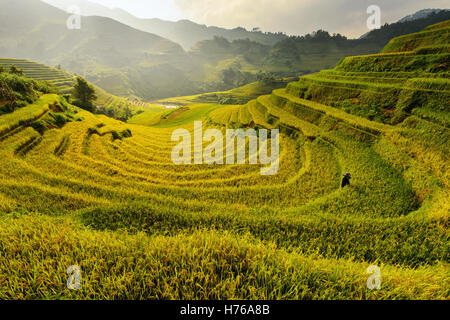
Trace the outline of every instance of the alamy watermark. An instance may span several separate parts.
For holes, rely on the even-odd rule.
[[[380,290],[381,288],[381,271],[380,267],[373,265],[372,265],[367,268],[366,273],[371,275],[367,280],[367,288],[370,290]]]
[[[67,274],[69,274],[69,276],[67,280],[67,288],[71,290],[77,290],[81,289],[81,269],[80,267],[76,265],[71,265],[73,266],[69,266],[67,270]]]
[[[271,165],[260,169],[261,175],[274,175],[278,173],[279,167],[279,129],[274,129],[270,130],[262,129],[257,131],[253,129],[249,129],[245,130],[241,129],[227,129],[225,139],[221,130],[215,129],[207,129],[203,135],[203,126],[202,121],[194,121],[194,142],[192,146],[192,140],[191,133],[185,129],[178,129],[173,132],[172,137],[173,142],[181,141],[173,148],[171,156],[173,163],[177,165],[188,164],[222,164],[232,165],[237,164],[242,165],[246,164],[247,146],[246,142],[248,138],[248,164],[258,164],[258,157],[260,165]],[[211,142],[206,148],[203,148],[203,142]],[[225,161],[224,158],[224,148],[226,152]],[[269,139],[270,141],[270,156],[269,153]]]
[[[70,30],[77,30],[81,29],[81,8],[75,5],[71,5],[73,6],[68,7],[67,11],[70,15],[66,22],[67,28]]]
[[[367,26],[369,30],[381,29],[381,8],[377,5],[372,5],[367,8],[367,15],[368,13],[369,17],[367,20]]]

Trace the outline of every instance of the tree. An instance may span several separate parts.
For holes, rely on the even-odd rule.
[[[128,104],[127,104],[124,110],[124,116],[125,122],[133,116],[132,110],[130,108]]]
[[[6,72],[5,68],[1,65],[0,66],[0,73],[2,73]]]
[[[12,112],[15,110],[16,106],[16,96],[14,92],[8,85],[5,81],[0,78],[0,101],[3,101],[3,105],[0,109],[0,114]]]
[[[76,82],[74,86],[72,94],[75,99],[73,104],[81,108],[94,113],[95,108],[93,103],[97,98],[94,87],[91,85],[84,79],[80,77],[77,77]]]
[[[276,78],[274,74],[270,72],[263,72],[260,70],[257,75],[257,80],[261,82],[264,85],[269,85],[276,81]]]
[[[233,68],[229,67],[228,69],[222,70],[220,75],[221,79],[224,83],[226,85],[231,87],[235,85],[235,82],[238,76],[237,71],[236,72]]]
[[[216,45],[220,48],[229,48],[231,44],[225,37],[218,36],[214,36],[213,40]]]
[[[25,75],[24,74],[23,69],[18,68],[14,65],[11,65],[10,68],[9,73],[21,76]]]

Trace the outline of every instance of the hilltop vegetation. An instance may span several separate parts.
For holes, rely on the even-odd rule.
[[[208,61],[206,72],[218,74],[230,68],[236,71],[256,73],[260,70],[273,72],[278,76],[291,76],[316,72],[326,68],[331,68],[342,58],[349,56],[378,53],[392,38],[420,31],[427,26],[432,24],[450,19],[450,9],[417,20],[383,25],[380,29],[371,31],[363,39],[349,39],[339,34],[332,34],[323,30],[303,36],[292,36],[271,45],[266,45],[247,39],[230,41],[223,37],[216,37],[212,40],[199,42],[193,49],[193,56]]]
[[[382,25],[380,29],[376,29],[363,36],[363,39],[372,41],[384,46],[392,39],[403,35],[415,33],[421,31],[428,26],[450,19],[450,10],[446,9],[442,10],[427,11],[423,10],[400,20],[396,23]]]
[[[61,69],[48,67],[48,66],[34,62],[26,60],[20,59],[0,58],[0,67],[3,66],[6,70],[10,69],[13,65],[23,71],[23,75],[28,78],[43,82],[46,82],[55,87],[62,93],[69,93],[74,83],[74,77]]]
[[[9,71],[5,70],[0,64],[0,114],[9,113],[28,104],[34,103],[42,93],[49,93],[54,92],[57,90],[47,83],[30,79],[23,76],[23,71],[14,65],[11,65]]]

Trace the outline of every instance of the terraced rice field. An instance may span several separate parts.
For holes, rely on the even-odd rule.
[[[450,100],[448,80],[450,76],[449,72],[450,50],[448,45],[450,27],[448,22],[444,22],[437,25],[429,27],[422,32],[397,38],[391,41],[381,54],[345,58],[334,69],[303,77],[297,82],[290,83],[287,88],[287,92],[296,96],[338,108],[350,113],[380,122],[400,123],[411,113],[421,118],[447,126],[449,121],[448,114],[448,105]]]
[[[21,59],[16,59],[0,58],[0,65],[4,66],[8,70],[12,64],[19,68],[24,70],[24,75],[29,78],[37,80],[46,81],[51,84],[55,86],[63,93],[69,93],[74,83],[74,76],[71,75],[61,70],[49,67],[45,65],[30,61]]]
[[[240,106],[197,105],[156,126],[128,124],[70,107],[79,119],[60,128],[52,128],[41,135],[28,126],[58,100],[58,96],[44,96],[36,106],[28,106],[0,119],[0,155],[2,164],[0,172],[0,242],[0,298],[159,299],[448,299],[450,284],[448,222],[450,199],[448,154],[450,133],[445,120],[449,110],[446,105],[437,120],[410,109],[399,122],[377,121],[319,102],[314,95],[304,95],[310,89],[302,85],[314,77],[307,78]],[[233,127],[279,128],[281,132],[280,169],[276,176],[260,176],[260,165],[174,165],[171,158],[173,130],[184,127],[194,134],[193,120],[203,120],[206,127],[223,129]],[[82,268],[82,289],[76,292],[65,289],[66,267],[77,264]],[[338,73],[340,81],[353,88],[349,77],[378,77],[374,73],[341,74],[342,62],[332,74],[332,84],[319,83],[335,92]],[[381,266],[382,290],[369,290],[366,285],[369,265]],[[341,177],[347,170],[353,174],[352,186],[340,189]],[[372,87],[367,88],[359,79],[355,90],[377,92]],[[448,94],[448,78],[438,77],[445,80],[441,92]]]
[[[0,58],[0,65],[4,66],[8,70],[12,64],[24,71],[24,75],[28,78],[42,81],[46,81],[58,88],[61,94],[67,94],[71,93],[75,80],[75,76],[58,69],[34,62],[26,60],[18,59]],[[144,102],[134,101],[112,95],[98,87],[95,87],[96,93],[99,98],[95,101],[96,105],[104,107],[107,109],[115,110],[115,114],[121,114],[126,107],[132,108],[134,111],[141,109],[155,109],[151,104]]]

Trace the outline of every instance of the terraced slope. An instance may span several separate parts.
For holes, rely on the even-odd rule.
[[[450,133],[446,123],[427,120],[416,114],[406,113],[402,122],[396,125],[371,120],[329,105],[306,99],[296,92],[293,85],[239,106],[188,106],[189,110],[176,115],[156,127],[127,124],[68,106],[76,120],[40,133],[30,124],[59,100],[58,96],[43,96],[39,106],[28,106],[10,115],[0,116],[0,124],[5,127],[0,137],[0,212],[0,244],[0,298],[215,299],[448,299],[450,282],[448,228],[450,197],[448,152]],[[194,134],[193,120],[204,120],[204,128],[249,127],[281,128],[280,169],[276,176],[260,176],[260,165],[174,165],[171,159],[173,129],[184,128]],[[67,266],[78,264],[83,272],[82,290],[75,292],[64,289]],[[381,265],[382,290],[367,290],[367,266]],[[341,175],[347,171],[353,174],[352,186],[340,189]]]
[[[23,70],[26,77],[37,80],[46,81],[59,89],[60,93],[67,94],[71,93],[75,80],[75,76],[64,71],[31,61],[20,59],[0,58],[0,65],[3,65],[7,70],[12,64]],[[95,103],[112,117],[119,118],[123,117],[124,111],[127,107],[134,111],[141,110],[152,110],[156,107],[148,103],[139,101],[135,101],[113,95],[98,87],[95,88],[98,98]]]
[[[96,86],[94,86],[96,92],[97,98],[95,102],[97,109],[97,113],[101,113],[109,116],[110,117],[124,121],[128,120],[126,112],[130,113],[128,116],[132,115],[133,113],[137,114],[139,112],[148,112],[153,113],[162,109],[160,106],[156,106],[149,103],[136,100],[131,100],[126,98],[115,96]]]
[[[51,84],[57,87],[61,92],[65,93],[69,93],[74,83],[74,76],[67,73],[61,70],[49,67],[45,65],[30,61],[21,59],[0,58],[0,65],[4,66],[7,69],[9,69],[11,65],[16,65],[15,66],[24,70],[24,75],[29,78],[37,80],[46,81]]]
[[[172,129],[156,129],[125,124],[79,110],[77,114],[83,121],[71,122],[60,129],[54,128],[41,135],[26,124],[20,125],[2,136],[0,144],[2,159],[0,191],[2,198],[2,210],[6,212],[39,212],[50,217],[3,215],[2,222],[10,226],[1,233],[2,241],[8,239],[8,247],[3,249],[3,262],[11,261],[19,230],[43,245],[26,260],[15,261],[26,270],[29,264],[38,263],[37,255],[54,257],[45,268],[47,275],[38,292],[8,263],[1,263],[2,282],[8,284],[9,291],[2,292],[2,297],[49,297],[53,291],[64,292],[57,274],[64,274],[64,263],[75,259],[85,272],[86,289],[81,297],[105,297],[238,298],[324,298],[332,294],[347,298],[395,298],[445,297],[447,267],[435,261],[447,261],[445,215],[423,209],[413,213],[420,205],[413,189],[403,176],[384,159],[385,153],[375,151],[373,146],[355,139],[353,131],[335,130],[312,141],[297,131],[295,135],[283,135],[279,175],[271,178],[260,176],[258,166],[174,166],[170,159]],[[199,266],[196,259],[206,259],[216,266],[224,259],[231,262],[223,266],[231,271],[210,270],[213,277],[229,276],[229,281],[235,281],[232,270],[238,266],[233,261],[252,261],[252,269],[241,269],[240,276],[251,284],[251,274],[263,272],[260,268],[271,270],[253,292],[241,291],[245,284],[236,282],[236,290],[219,290],[223,280],[206,280],[207,275],[202,273],[200,282],[210,289],[203,291],[191,289],[181,292],[160,291],[162,287],[140,291],[135,289],[112,294],[104,287],[106,274],[126,263],[125,272],[131,277],[121,282],[108,284],[115,289],[169,280],[163,271],[139,271],[145,261],[129,264],[123,258],[141,254],[142,250],[156,250],[156,256],[164,254],[161,246],[154,249],[137,247],[138,242],[149,244],[155,242],[178,247],[172,254],[180,258],[181,250],[211,250],[211,255],[202,252],[181,266],[188,273],[170,280],[186,281]],[[376,261],[386,263],[385,291],[377,293],[365,289],[365,268]],[[339,191],[339,177],[344,168],[351,168],[357,179],[353,188]],[[261,98],[250,109],[256,123],[265,110],[276,113],[269,99]],[[81,231],[80,236],[64,240],[68,249],[52,256],[52,245],[62,245],[60,233]],[[289,125],[318,134],[328,130],[304,120]],[[114,233],[118,229],[147,232],[147,236],[127,236]],[[94,243],[105,237],[111,238],[110,245],[85,246],[88,238]],[[317,280],[304,287],[293,282],[309,283],[309,272],[314,272]],[[127,243],[128,253],[116,246],[119,242]],[[400,290],[407,280],[414,291]],[[327,281],[333,290],[325,291],[321,281]],[[263,259],[269,264],[254,265],[255,260]],[[219,230],[211,243],[211,229]],[[279,283],[272,279],[276,273],[282,278]],[[345,280],[349,283],[342,289],[339,284]],[[334,281],[329,272],[340,275]],[[103,261],[98,259],[99,249],[103,256]],[[122,257],[116,262],[115,253]],[[246,258],[238,258],[244,251]],[[297,280],[290,282],[291,275]],[[128,128],[133,136],[126,134]]]
[[[380,122],[396,124],[402,122],[408,115],[413,114],[423,119],[431,121],[440,125],[448,126],[449,120],[448,106],[450,99],[449,64],[450,59],[449,40],[450,25],[448,21],[430,27],[422,32],[393,39],[381,54],[345,58],[332,70],[327,70],[313,75],[302,77],[299,82],[295,82],[288,85],[287,92],[293,96],[317,102],[335,107],[356,115]]]

